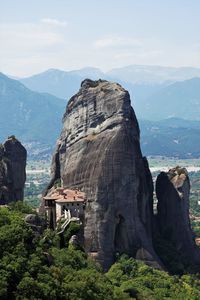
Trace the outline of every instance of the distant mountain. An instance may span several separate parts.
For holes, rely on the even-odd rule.
[[[104,74],[100,70],[96,68],[84,68],[84,69],[72,71],[67,72],[55,69],[50,69],[42,73],[26,78],[20,80],[21,84],[22,83],[30,89],[35,91],[42,92],[47,92],[58,97],[63,98],[68,100],[73,95],[79,90],[82,80],[86,78],[95,79],[103,78]]]
[[[176,118],[171,118],[164,120],[155,122],[151,121],[141,120],[139,121],[141,133],[141,147],[144,155],[153,156],[158,155],[171,157],[186,158],[196,158],[200,157],[200,138],[199,140],[200,132],[200,121],[192,121]]]
[[[22,83],[30,89],[39,92],[47,92],[53,95],[69,100],[79,89],[81,83],[85,78],[89,78],[94,80],[99,78],[114,81],[116,81],[129,91],[133,104],[136,98],[139,102],[161,89],[164,86],[160,84],[149,85],[147,84],[133,84],[129,82],[124,81],[119,78],[116,80],[100,70],[96,68],[84,68],[82,69],[68,72],[55,69],[50,69],[42,73],[37,74],[28,78],[20,79],[21,84]]]
[[[195,68],[187,67],[177,68],[157,66],[136,65],[126,66],[127,67],[113,69],[105,73],[98,68],[88,67],[79,70],[69,71],[63,71],[56,69],[50,69],[44,72],[25,78],[19,80],[30,89],[41,92],[48,92],[56,96],[63,98],[67,98],[72,96],[80,86],[80,83],[83,79],[88,78],[95,80],[100,78],[119,82],[126,86],[134,85],[137,88],[144,86],[144,90],[148,89],[153,90],[158,87],[179,81],[183,81],[195,77],[200,77],[200,68]]]
[[[66,100],[44,93],[33,92],[18,81],[9,78],[0,73],[0,140],[2,141],[9,135],[14,134],[25,143],[29,153],[34,156],[44,156],[51,153],[61,127],[61,121],[67,101],[74,94],[79,90],[82,79],[86,77],[103,78],[103,74],[100,70],[91,68],[87,68],[80,70],[68,72],[53,69],[26,79],[32,89],[37,89],[40,87],[42,91],[50,91],[61,94]],[[199,122],[193,119],[200,120],[200,78],[194,78],[181,82],[177,82],[173,84],[160,84],[156,85],[134,84],[121,80],[117,80],[130,92],[134,109],[138,118],[141,130],[141,143],[144,155],[161,155],[183,157],[200,157],[200,144],[199,140],[200,132],[200,127]],[[152,119],[153,121],[145,121],[142,119]],[[165,119],[161,121],[155,121],[157,119]],[[173,118],[167,118],[171,116],[176,116]],[[191,121],[183,119],[191,119]]]
[[[10,135],[14,135],[22,141],[27,143],[30,145],[31,143],[48,145],[44,147],[48,148],[57,138],[61,127],[61,119],[66,105],[66,101],[46,93],[39,93],[31,91],[21,83],[19,81],[11,79],[0,72],[0,141],[2,141]]]
[[[157,84],[170,83],[178,81],[182,81],[196,77],[200,77],[200,68],[184,67],[179,67],[177,68],[171,67],[155,66],[141,65],[132,65],[124,67],[113,69],[106,74],[116,80],[122,80],[126,82],[129,82],[133,84],[153,84],[151,85]]]
[[[99,80],[97,79],[102,78],[105,76],[105,72],[104,74],[100,69],[92,67],[87,67],[77,70],[67,72],[72,75],[80,76],[82,79],[89,78],[95,80]]]
[[[178,81],[182,81],[190,79],[196,77],[200,77],[200,68],[184,67],[175,68],[171,67],[156,66],[140,65],[130,65],[125,67],[113,69],[107,72],[102,72],[99,68],[87,67],[79,70],[69,71],[63,71],[56,69],[50,69],[46,71],[27,78],[25,78],[19,80],[29,88],[41,92],[48,92],[62,98],[65,98],[74,94],[74,93],[80,85],[80,83],[83,79],[88,78],[95,80],[100,78],[118,82],[123,82],[128,84],[132,84],[138,86],[148,86],[152,88],[158,85],[159,86],[164,84],[165,86],[171,83]]]
[[[200,78],[194,78],[192,79],[175,83],[160,89],[149,96],[142,99],[136,99],[134,106],[136,111],[139,118],[153,120],[159,120],[171,117],[176,117],[185,119],[196,120],[200,120]]]
[[[129,91],[133,105],[137,115],[139,118],[157,120],[174,116],[176,117],[194,119],[192,118],[198,119],[199,109],[198,111],[199,93],[200,69],[194,68],[171,68],[155,66],[138,66],[136,65],[112,70],[106,73],[96,68],[86,68],[69,72],[53,69],[44,72],[30,77],[19,80],[30,89],[39,92],[47,92],[53,95],[69,100],[79,89],[81,81],[86,78],[94,79],[106,79],[112,81],[116,81]],[[192,79],[195,75],[197,78]],[[189,80],[184,80],[189,78]]]

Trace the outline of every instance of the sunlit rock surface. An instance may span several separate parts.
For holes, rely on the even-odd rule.
[[[141,156],[138,121],[131,106],[129,93],[118,84],[102,80],[94,81],[87,79],[82,82],[79,92],[69,100],[63,119],[63,127],[52,162],[52,179],[49,188],[60,179],[63,187],[82,190],[86,193],[87,199],[84,224],[84,249],[106,269],[112,264],[119,253],[126,253],[144,261],[153,266],[159,267],[160,262],[153,249],[151,228],[152,218],[152,201],[153,186],[147,160]]]

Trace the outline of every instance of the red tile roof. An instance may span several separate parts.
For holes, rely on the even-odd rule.
[[[197,245],[200,245],[200,238],[196,238],[195,240]]]
[[[73,202],[84,202],[86,201],[86,197],[84,192],[81,192],[77,190],[66,189],[62,188],[56,188],[58,189],[53,188],[55,189],[51,189],[47,195],[42,199],[47,200],[54,200],[54,201],[59,203],[61,202],[66,203]]]

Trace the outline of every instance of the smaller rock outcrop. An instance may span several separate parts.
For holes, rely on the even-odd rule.
[[[26,177],[26,170],[25,172],[27,154],[26,150],[18,140],[13,136],[12,136],[7,139],[5,143],[0,145],[0,205],[7,204],[14,201],[23,200],[24,196],[24,188]]]
[[[177,167],[170,169],[167,173],[161,172],[158,177],[156,183],[156,192],[158,200],[157,211],[157,227],[159,231],[160,237],[170,243],[174,248],[177,252],[179,259],[184,266],[196,267],[200,265],[200,249],[196,246],[195,242],[194,235],[191,229],[189,215],[189,205],[190,183],[186,168]]]
[[[46,224],[45,219],[40,216],[36,214],[28,214],[27,216],[26,214],[25,221],[31,228],[36,234],[41,234],[46,227]]]
[[[76,249],[79,245],[80,245],[79,240],[77,235],[72,235],[69,241],[69,244],[73,245]]]

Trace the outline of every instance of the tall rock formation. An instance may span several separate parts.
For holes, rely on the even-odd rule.
[[[26,174],[25,170],[26,166],[26,159],[27,155],[26,150],[18,140],[13,136],[12,136],[7,139],[5,143],[0,145],[0,205],[4,204],[8,204],[10,202],[19,200],[23,200],[24,196],[24,187],[26,178]]]
[[[147,161],[141,154],[139,136],[139,126],[134,112],[131,106],[129,93],[118,84],[102,80],[94,81],[87,79],[82,82],[79,92],[69,100],[63,119],[63,128],[52,163],[52,179],[48,188],[52,187],[54,183],[60,179],[63,187],[82,190],[86,193],[87,199],[84,224],[84,244],[85,250],[99,261],[105,270],[113,263],[117,253],[126,253],[150,264],[158,267],[160,262],[153,249],[151,228],[152,224],[152,202],[153,184]]]
[[[158,200],[157,211],[157,228],[162,239],[166,241],[174,247],[177,252],[180,262],[186,267],[190,267],[190,269],[198,267],[200,267],[200,249],[196,246],[193,233],[191,229],[189,217],[189,204],[190,184],[188,174],[186,168],[177,167],[170,170],[166,173],[162,171],[157,178],[156,185],[156,192]]]

